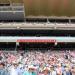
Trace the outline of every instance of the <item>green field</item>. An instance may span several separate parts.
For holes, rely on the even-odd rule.
[[[11,0],[12,3],[24,3],[25,7],[26,16],[75,16],[75,0]],[[9,0],[0,0],[0,3],[9,2]]]

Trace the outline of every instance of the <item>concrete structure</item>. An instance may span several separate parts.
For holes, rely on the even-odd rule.
[[[19,4],[11,4],[13,5],[5,6],[0,6],[0,21],[23,21],[24,19],[24,14],[25,14],[24,10],[24,6]]]
[[[12,22],[10,23],[0,23],[0,29],[39,29],[43,30],[41,29],[46,30],[44,29],[53,30],[75,30],[75,24],[73,23],[33,23],[19,22],[13,22],[15,23]]]

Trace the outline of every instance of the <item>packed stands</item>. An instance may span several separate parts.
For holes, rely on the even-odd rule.
[[[11,72],[13,67],[12,68],[13,64],[17,64],[17,68],[15,69],[19,68],[20,70],[18,71],[22,74],[19,75],[23,75],[23,73],[29,69],[29,66],[33,68],[35,68],[37,75],[44,74],[44,71],[47,70],[49,71],[49,73],[53,71],[57,71],[57,73],[64,73],[66,71],[68,71],[66,70],[73,72],[71,73],[75,73],[75,54],[74,56],[75,51],[69,51],[71,50],[67,51],[68,50],[64,51],[65,50],[62,51],[48,50],[41,52],[41,50],[38,51],[34,50],[29,50],[31,51],[24,52],[18,51],[20,52],[11,52],[13,51],[6,52],[0,51],[0,62],[3,62],[5,64],[5,68],[9,71],[7,72]],[[60,68],[60,72],[59,71]],[[60,75],[62,74],[58,74]]]

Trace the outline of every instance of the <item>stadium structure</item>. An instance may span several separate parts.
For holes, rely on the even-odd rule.
[[[46,17],[46,16],[44,17],[40,16],[42,17],[37,17],[31,16],[29,17],[25,16],[25,12],[24,5],[20,4],[21,3],[13,4],[15,3],[11,4],[10,3],[6,4],[8,3],[4,4],[6,3],[2,4],[4,3],[0,4],[0,49],[3,50],[23,50],[36,49],[34,50],[38,49],[43,50],[54,49],[58,49],[56,50],[60,49],[63,50],[68,49],[66,50],[71,49],[75,49],[75,17],[69,17],[65,16],[59,17],[54,16]]]

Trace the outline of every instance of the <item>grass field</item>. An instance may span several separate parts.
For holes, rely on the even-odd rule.
[[[24,3],[25,7],[26,16],[75,16],[75,0],[11,0],[12,3]],[[9,0],[0,0],[0,3],[4,3],[9,2]]]

